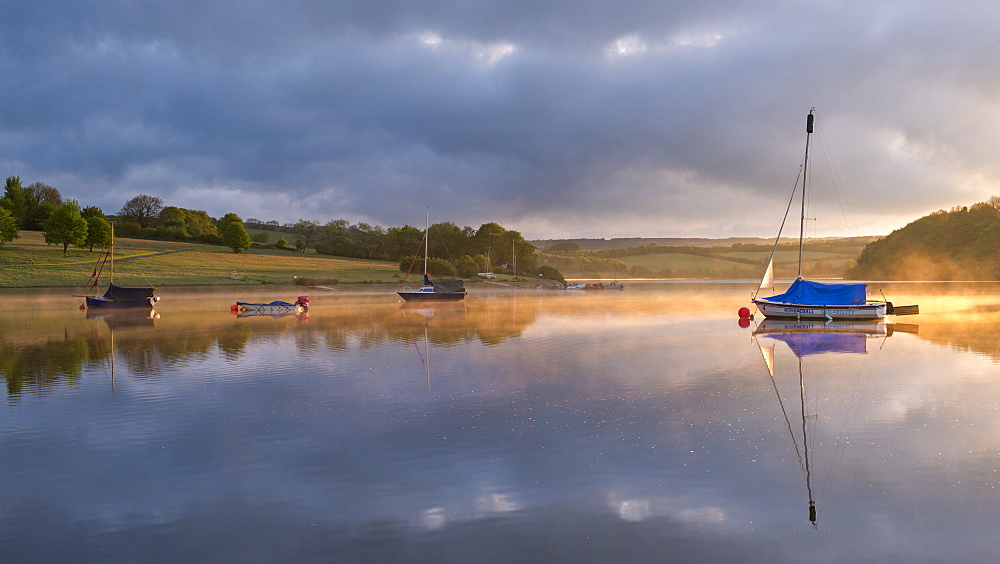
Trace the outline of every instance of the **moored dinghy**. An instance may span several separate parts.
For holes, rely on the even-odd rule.
[[[279,315],[303,313],[308,310],[309,300],[307,296],[299,296],[295,302],[291,303],[278,300],[267,303],[243,302],[236,302],[231,308],[231,312],[235,314]]]

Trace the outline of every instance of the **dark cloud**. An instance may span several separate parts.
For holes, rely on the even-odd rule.
[[[633,0],[611,4],[596,1],[566,2],[82,2],[10,3],[0,24],[0,72],[6,84],[0,109],[0,162],[4,173],[57,186],[65,195],[113,212],[136,193],[153,193],[173,205],[282,221],[345,219],[391,225],[419,222],[421,208],[431,206],[433,219],[474,226],[493,220],[533,237],[586,236],[771,235],[798,167],[804,140],[804,115],[815,105],[832,161],[817,160],[816,175],[835,169],[854,214],[846,226],[835,198],[816,194],[816,235],[883,233],[931,211],[984,200],[996,192],[994,115],[1000,39],[990,26],[1000,9],[982,2],[949,7],[932,3],[670,3]]]

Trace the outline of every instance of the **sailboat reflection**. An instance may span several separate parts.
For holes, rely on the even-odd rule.
[[[802,360],[808,356],[824,354],[867,354],[869,340],[878,339],[881,345],[894,331],[917,332],[917,326],[909,324],[888,324],[882,321],[852,321],[821,323],[799,322],[768,319],[761,322],[754,330],[753,337],[762,354],[796,454],[805,476],[808,499],[808,518],[815,529],[818,517],[812,479],[813,468],[807,421],[811,418],[807,412],[806,383]],[[796,434],[775,378],[775,344],[763,345],[760,338],[784,342],[798,359],[798,377],[801,421],[800,442]]]
[[[405,326],[425,370],[427,393],[430,394],[431,388],[431,377],[429,351],[430,333],[429,328],[431,321],[437,318],[441,324],[463,320],[466,312],[465,304],[459,301],[441,302],[421,302],[404,302],[398,305],[398,310],[402,315]],[[419,322],[423,327],[423,351],[421,351],[417,338],[411,326],[414,321]]]
[[[124,309],[118,310],[86,309],[86,319],[103,319],[110,328],[131,327],[153,326],[155,322],[161,315],[154,310],[140,310],[142,311]]]
[[[153,327],[160,314],[154,310],[136,309],[86,309],[86,319],[103,319],[110,331],[110,350],[106,351],[109,359],[111,392],[115,395],[115,358],[116,354],[115,337],[115,330],[137,327]]]

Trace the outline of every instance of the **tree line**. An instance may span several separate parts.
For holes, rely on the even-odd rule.
[[[429,226],[426,243],[423,230],[411,225],[387,228],[362,222],[353,224],[342,218],[323,223],[302,219],[295,223],[278,226],[276,222],[253,219],[244,222],[237,214],[229,213],[216,220],[204,211],[168,206],[158,197],[142,194],[129,199],[116,214],[106,215],[99,207],[83,207],[75,200],[64,200],[57,189],[38,182],[23,188],[19,177],[7,177],[4,194],[0,201],[0,246],[17,238],[19,229],[44,231],[46,243],[63,245],[64,255],[69,245],[92,249],[111,245],[111,222],[116,234],[124,237],[226,245],[236,252],[259,246],[303,252],[313,248],[317,253],[344,257],[399,262],[401,270],[406,271],[421,259],[414,269],[423,272],[422,258],[426,247],[430,274],[468,277],[480,272],[492,272],[562,278],[554,268],[538,266],[535,246],[514,230],[509,230],[496,223],[486,223],[475,229],[445,222]],[[272,243],[268,231],[286,232],[292,241],[282,235]],[[251,238],[246,229],[247,224],[262,230]]]
[[[846,274],[850,278],[872,280],[1000,280],[1000,197],[994,196],[988,200],[968,207],[955,207],[948,211],[940,210],[916,220],[865,246],[854,267]]]
[[[251,239],[237,214],[229,214],[217,220],[210,217],[203,211],[164,206],[160,198],[147,195],[139,195],[127,201],[116,216],[108,216],[97,206],[81,207],[77,200],[63,198],[57,189],[37,182],[24,188],[19,177],[11,176],[5,180],[4,195],[0,199],[0,246],[18,238],[20,229],[43,231],[45,243],[62,245],[64,257],[70,245],[92,250],[96,247],[107,248],[113,241],[112,221],[119,235],[139,238],[189,241],[228,245],[235,253],[251,247]]]

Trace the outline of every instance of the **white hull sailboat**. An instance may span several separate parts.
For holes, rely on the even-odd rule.
[[[880,320],[891,314],[901,315],[918,313],[918,306],[893,306],[890,302],[867,299],[867,283],[847,283],[829,284],[804,279],[802,273],[802,262],[804,234],[806,190],[811,136],[814,130],[814,116],[812,108],[807,116],[805,155],[801,173],[801,212],[797,278],[784,293],[764,298],[756,297],[762,288],[774,289],[773,270],[773,257],[781,236],[780,229],[774,244],[764,276],[751,301],[762,315],[768,318],[807,319],[832,321],[837,320]],[[791,198],[786,211],[786,218],[791,205]]]

